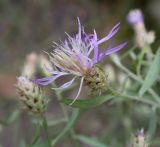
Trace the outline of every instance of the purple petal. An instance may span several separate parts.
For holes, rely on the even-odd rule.
[[[31,81],[39,85],[45,86],[51,83],[53,83],[51,82],[55,79],[54,78],[52,75],[51,77],[47,77],[39,79],[35,79]]]
[[[79,28],[78,34],[78,38],[80,42],[81,39],[81,25],[79,17],[77,17],[78,23],[78,30]]]
[[[40,85],[44,86],[48,85],[61,76],[66,75],[68,74],[65,73],[63,74],[59,74],[54,76],[48,77],[43,78],[39,79],[32,80],[32,82],[33,82]]]
[[[82,89],[82,86],[84,81],[84,77],[82,77],[80,83],[79,89],[77,94],[73,101],[68,105],[71,105],[76,101],[79,96]]]
[[[126,41],[125,43],[124,43],[112,48],[112,44],[111,42],[109,46],[106,50],[106,52],[105,50],[103,54],[102,52],[99,56],[99,60],[97,61],[100,61],[104,59],[104,57],[118,51],[124,47],[127,43]]]
[[[112,38],[111,41],[110,41],[108,46],[107,49],[106,48],[104,52],[101,52],[100,56],[99,54],[99,61],[106,56],[105,55],[106,50],[108,50],[112,48],[113,48],[113,44],[114,40]]]
[[[94,52],[93,63],[97,63],[98,61],[99,54],[99,50],[97,42],[97,35],[95,29],[94,32],[94,39],[93,43],[94,47]]]
[[[107,49],[105,53],[106,56],[116,52],[120,50],[125,46],[126,46],[127,42],[126,42],[124,43],[123,43],[113,48]]]
[[[98,44],[100,44],[108,40],[115,35],[118,31],[120,27],[119,28],[120,23],[119,23],[115,25],[112,29],[107,36],[98,41]]]
[[[105,51],[107,50],[112,48],[113,44],[113,40],[114,42],[113,38],[109,43],[108,48],[103,52],[102,51],[99,55],[98,61],[102,60],[103,58],[104,60],[105,55]]]
[[[85,42],[86,40],[87,35],[84,30],[84,28],[82,28],[82,41]]]
[[[68,74],[65,72],[63,72],[55,70],[50,69],[44,64],[43,68],[44,66],[44,70],[45,70],[51,74],[55,75],[60,74]]]
[[[76,78],[75,76],[73,79],[68,82],[67,82],[59,87],[57,88],[51,88],[54,89],[64,89],[70,86],[71,84],[72,86],[72,84]]]

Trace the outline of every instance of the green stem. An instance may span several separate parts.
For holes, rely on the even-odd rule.
[[[60,106],[65,117],[67,120],[69,118],[66,110],[63,104],[61,103],[60,102]],[[61,100],[62,98],[61,91],[59,90],[55,90],[56,98],[57,96],[58,100]],[[56,87],[56,84],[54,83],[51,84],[55,87]]]
[[[132,100],[139,101],[146,104],[157,107],[160,107],[160,105],[157,103],[152,101],[145,98],[146,99],[136,96],[132,96],[121,93],[118,92],[114,90],[110,87],[109,89],[110,91],[113,95],[128,99]]]
[[[115,64],[116,66],[120,68],[120,69],[128,74],[128,76],[129,76],[133,79],[137,81],[138,83],[143,84],[143,82],[142,78],[139,77],[133,73],[131,71],[121,64],[120,59],[117,63],[117,60],[116,63],[112,57],[112,60]],[[158,103],[160,103],[160,99],[157,93],[151,88],[149,88],[148,91]]]
[[[46,118],[44,114],[41,114],[42,122],[42,124],[46,134],[48,145],[50,147],[52,147],[51,143],[51,139],[49,133],[48,124]]]
[[[144,56],[146,53],[150,48],[149,49],[148,45],[147,45],[142,48],[144,49],[142,49],[138,59],[137,68],[137,75],[140,76],[141,74],[141,69],[142,63]]]
[[[53,146],[66,134],[71,131],[72,128],[79,114],[80,109],[79,111],[79,109],[75,109],[72,114],[70,118],[69,117],[68,121],[66,125],[60,133],[52,140],[52,144]]]
[[[33,139],[31,143],[31,146],[35,144],[38,140],[40,135],[40,128],[41,128],[39,123],[37,123],[36,126],[35,133]]]
[[[69,117],[65,107],[64,104],[60,103],[60,106],[64,115],[67,120],[69,120]],[[61,91],[57,90],[56,89],[55,93],[59,101],[60,100],[63,98],[61,94]],[[70,133],[70,134],[73,139],[75,139],[74,135],[75,133],[72,127]],[[57,84],[53,83],[53,86],[56,87],[56,85]]]

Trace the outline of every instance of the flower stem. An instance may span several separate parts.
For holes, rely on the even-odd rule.
[[[40,127],[39,121],[36,125],[35,133],[33,139],[31,143],[31,146],[35,144],[38,140],[39,139],[41,126]]]
[[[115,89],[114,91],[111,87],[108,89],[113,95],[118,96],[122,98],[124,98],[132,100],[139,101],[146,104],[157,107],[160,107],[160,105],[157,103],[153,101],[149,100],[145,98],[145,99],[138,96],[132,96],[117,92]]]
[[[148,47],[150,46],[145,45],[142,50],[140,54],[138,59],[137,70],[137,75],[140,76],[141,76],[141,71],[142,63],[144,56],[150,48]]]
[[[68,122],[69,118],[69,117],[66,109],[64,105],[65,104],[60,103],[60,106],[62,110],[64,116],[67,120]],[[62,91],[56,90],[55,93],[59,101],[60,100],[63,98],[61,92]],[[75,132],[73,128],[71,128],[70,134],[74,141],[75,137],[73,136],[75,136]],[[53,86],[56,87],[56,83],[52,83]]]
[[[46,118],[44,114],[41,114],[42,122],[42,124],[46,134],[48,145],[50,147],[52,147],[51,142],[51,138],[50,137],[48,129],[49,131],[48,126],[48,124]]]

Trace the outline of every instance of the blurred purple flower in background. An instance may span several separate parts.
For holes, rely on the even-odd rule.
[[[139,9],[134,9],[130,11],[127,16],[127,20],[129,24],[133,27],[135,34],[135,41],[136,45],[140,48],[143,48],[146,44],[150,45],[151,44],[155,41],[155,32],[153,31],[149,31],[149,33],[146,29],[144,20],[144,16],[141,10]]]
[[[49,71],[52,75],[52,76],[39,79],[33,80],[34,82],[43,86],[45,86],[51,83],[60,77],[68,75],[72,75],[73,77],[70,81],[65,83],[58,88],[52,88],[55,89],[61,89],[66,88],[72,84],[75,80],[77,77],[81,79],[80,86],[77,95],[72,103],[73,104],[74,102],[78,97],[81,91],[84,80],[88,86],[94,90],[98,90],[105,86],[106,86],[105,82],[105,77],[101,74],[101,70],[97,67],[95,67],[96,64],[104,59],[104,57],[109,55],[120,50],[121,49],[126,45],[126,42],[119,45],[113,48],[111,43],[110,43],[108,48],[107,48],[102,52],[99,47],[100,44],[103,43],[113,37],[118,31],[120,27],[120,23],[114,26],[107,36],[99,40],[98,41],[97,35],[95,29],[93,34],[91,34],[87,35],[84,30],[84,27],[80,25],[80,21],[78,18],[78,26],[79,30],[77,34],[73,37],[72,37],[66,33],[68,38],[63,42],[62,41],[59,45],[58,43],[54,43],[54,48],[53,52],[51,52],[49,56],[51,61],[54,65],[54,69],[53,71]],[[46,70],[49,70],[47,68],[46,66]],[[93,79],[88,79],[91,78]]]
[[[141,10],[137,9],[134,10],[129,12],[129,13],[127,17],[127,21],[132,25],[134,25],[138,23],[143,23],[144,21],[144,17]]]

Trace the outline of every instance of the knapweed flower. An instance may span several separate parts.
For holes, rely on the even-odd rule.
[[[131,10],[128,15],[127,18],[128,23],[132,26],[135,32],[135,41],[137,46],[141,48],[142,47],[146,44],[151,44],[153,43],[155,39],[155,35],[154,31],[146,31],[144,20],[144,17],[142,11],[138,9],[133,9],[135,10]]]
[[[16,84],[18,95],[19,93],[19,98],[23,104],[25,109],[26,109],[30,112],[35,113],[33,114],[38,114],[43,113],[45,109],[48,102],[48,99],[45,97],[43,92],[41,88],[37,85],[31,81],[27,78],[27,77],[21,76],[17,78],[17,86]]]
[[[126,44],[126,42],[119,45],[115,47],[112,47],[112,43],[110,43],[108,48],[107,48],[103,51],[100,50],[99,45],[110,39],[118,32],[120,23],[119,23],[115,26],[113,28],[106,37],[103,38],[99,40],[96,31],[92,34],[87,35],[84,30],[84,27],[81,26],[79,19],[78,20],[78,34],[72,37],[66,33],[68,38],[63,42],[59,43],[54,43],[54,50],[49,55],[51,61],[54,65],[54,71],[50,71],[51,74],[52,72],[52,76],[40,79],[32,80],[36,83],[44,86],[49,84],[51,83],[60,77],[68,75],[72,75],[74,77],[70,81],[65,83],[61,86],[58,88],[54,88],[57,89],[61,89],[65,88],[69,86],[74,82],[76,78],[80,78],[80,86],[77,95],[71,104],[75,103],[74,102],[78,97],[81,91],[83,83],[85,82],[85,84],[89,86],[92,90],[100,91],[104,89],[106,89],[107,85],[106,77],[103,71],[97,64],[101,61],[107,56],[122,49]]]
[[[147,138],[145,134],[143,129],[142,129],[136,133],[131,140],[131,142],[130,147],[148,147]]]

